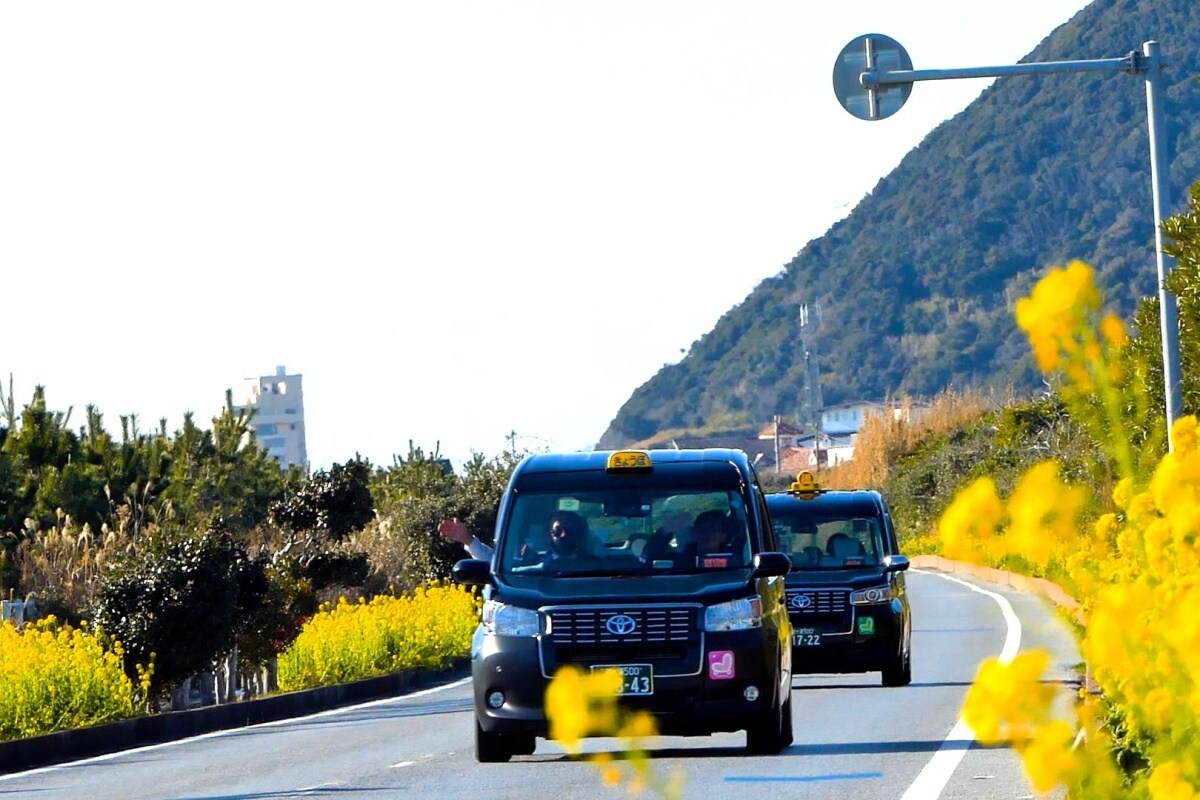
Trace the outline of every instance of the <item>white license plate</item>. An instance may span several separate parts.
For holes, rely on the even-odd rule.
[[[653,677],[652,664],[638,664],[636,665],[617,665],[595,666],[591,668],[595,670],[613,670],[619,672],[622,677],[622,684],[619,695],[653,695]]]

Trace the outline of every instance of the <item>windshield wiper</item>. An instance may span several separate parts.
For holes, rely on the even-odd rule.
[[[544,573],[558,577],[613,577],[617,578],[630,577],[643,577],[650,572],[649,568],[633,569],[626,567],[621,569],[611,568],[603,569],[567,570]]]

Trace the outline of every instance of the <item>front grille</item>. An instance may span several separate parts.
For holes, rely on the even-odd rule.
[[[842,614],[846,612],[849,607],[849,592],[845,590],[821,590],[800,589],[787,591],[788,610],[791,614],[801,616]],[[808,603],[802,606],[795,599],[802,596],[808,598]]]
[[[684,607],[646,607],[642,608],[570,609],[558,609],[549,611],[551,639],[555,645],[649,645],[661,643],[686,643],[696,627],[692,609]]]
[[[788,589],[787,594],[787,605],[790,618],[796,627],[814,628],[827,632],[844,632],[850,629],[852,618],[852,608],[849,602],[849,591],[842,589],[831,590],[821,589]],[[807,598],[803,602],[798,598]]]

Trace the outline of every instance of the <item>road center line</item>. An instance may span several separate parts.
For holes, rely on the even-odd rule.
[[[974,740],[974,732],[960,717],[940,747],[902,796],[900,800],[936,800],[941,794],[952,775]],[[956,583],[992,599],[998,604],[1007,627],[1005,640],[998,658],[1001,663],[1009,663],[1019,651],[1022,632],[1021,623],[1007,598],[997,593],[983,589],[958,578],[938,573],[914,570],[923,574],[929,574]]]

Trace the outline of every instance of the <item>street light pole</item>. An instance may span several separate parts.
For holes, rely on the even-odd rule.
[[[868,120],[878,120],[894,114],[903,105],[916,81],[1070,72],[1118,71],[1145,75],[1147,104],[1163,360],[1166,422],[1169,449],[1174,449],[1171,430],[1182,405],[1180,370],[1178,310],[1175,295],[1166,288],[1165,281],[1172,268],[1172,261],[1163,248],[1163,215],[1170,207],[1169,178],[1161,83],[1162,61],[1158,42],[1145,41],[1141,54],[1134,50],[1122,58],[1026,63],[1014,65],[935,70],[913,70],[907,52],[894,40],[879,34],[868,34],[856,38],[843,49],[835,63],[833,78],[835,93],[845,109],[854,116]],[[904,67],[890,70],[889,65]]]
[[[1165,407],[1169,448],[1174,450],[1171,429],[1182,405],[1182,393],[1179,356],[1179,330],[1176,296],[1166,288],[1166,279],[1173,267],[1171,258],[1164,250],[1163,216],[1170,207],[1169,171],[1166,147],[1166,134],[1161,87],[1161,56],[1158,41],[1147,41],[1143,46],[1150,148],[1157,269],[1159,284],[1160,324],[1164,361]]]

